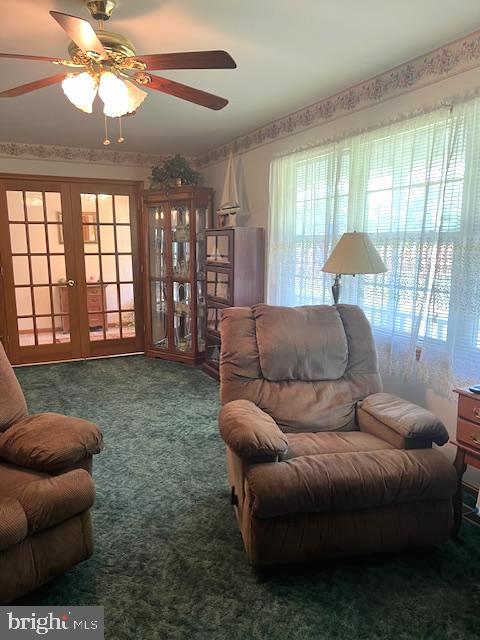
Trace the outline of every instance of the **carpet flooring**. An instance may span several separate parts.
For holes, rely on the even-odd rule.
[[[107,640],[437,640],[472,640],[480,635],[480,528],[466,522],[463,526],[464,545],[452,544],[412,552],[339,561],[325,566],[257,571],[248,565],[229,503],[222,443],[217,433],[218,385],[199,370],[172,363],[137,356],[120,358],[16,369],[32,412],[51,410],[90,419],[102,426],[107,449],[95,459],[94,472],[98,491],[94,514],[96,550],[92,558],[18,604],[55,605],[104,605]]]

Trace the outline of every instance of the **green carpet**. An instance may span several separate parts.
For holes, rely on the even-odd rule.
[[[199,370],[138,356],[86,362],[16,369],[32,412],[52,410],[96,421],[104,431],[106,450],[95,459],[94,474],[98,490],[94,516],[96,549],[92,559],[23,600],[22,604],[51,605],[104,605],[108,640],[267,640],[454,640],[479,638],[480,621],[480,528],[468,523],[463,525],[464,546],[454,544],[407,553],[347,560],[316,568],[288,568],[258,572],[248,565],[229,503],[222,443],[217,433],[218,385]]]

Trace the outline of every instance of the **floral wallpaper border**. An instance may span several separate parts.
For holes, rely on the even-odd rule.
[[[42,159],[56,161],[71,161],[85,163],[118,164],[125,166],[143,166],[148,167],[163,162],[166,156],[131,152],[126,152],[99,150],[83,148],[69,147],[50,145],[39,145],[9,142],[0,142],[0,157],[28,158],[33,159]]]
[[[469,35],[396,67],[372,78],[260,128],[229,143],[197,156],[196,160],[197,166],[202,167],[223,160],[232,152],[237,153],[252,149],[279,138],[285,137],[303,129],[332,120],[410,91],[479,66],[480,62],[480,30]]]

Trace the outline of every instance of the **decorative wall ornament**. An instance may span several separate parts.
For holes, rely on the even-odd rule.
[[[198,155],[196,159],[197,166],[202,167],[226,159],[230,153],[237,154],[306,129],[341,117],[417,89],[480,66],[480,30],[471,34],[365,81],[262,127],[208,152]]]
[[[39,145],[9,142],[0,142],[0,157],[12,157],[21,158],[40,159],[63,162],[68,161],[84,163],[89,163],[112,164],[126,166],[141,166],[150,167],[163,162],[167,156],[123,151],[113,151],[49,145]]]

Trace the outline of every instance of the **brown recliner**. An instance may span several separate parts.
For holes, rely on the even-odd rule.
[[[251,308],[227,308],[222,315],[221,393],[220,432],[227,446],[227,463],[232,499],[248,557],[254,566],[313,561],[326,557],[394,550],[446,542],[452,526],[452,499],[456,486],[456,473],[446,457],[432,447],[432,442],[443,446],[449,439],[444,425],[427,410],[383,392],[370,325],[359,307],[347,305],[288,308],[259,304]]]
[[[101,431],[93,424],[81,419],[50,413],[29,416],[23,393],[0,343],[0,604],[8,603],[63,573],[92,554],[93,544],[90,509],[94,502],[95,492],[91,475],[92,455],[101,451],[103,445]]]

